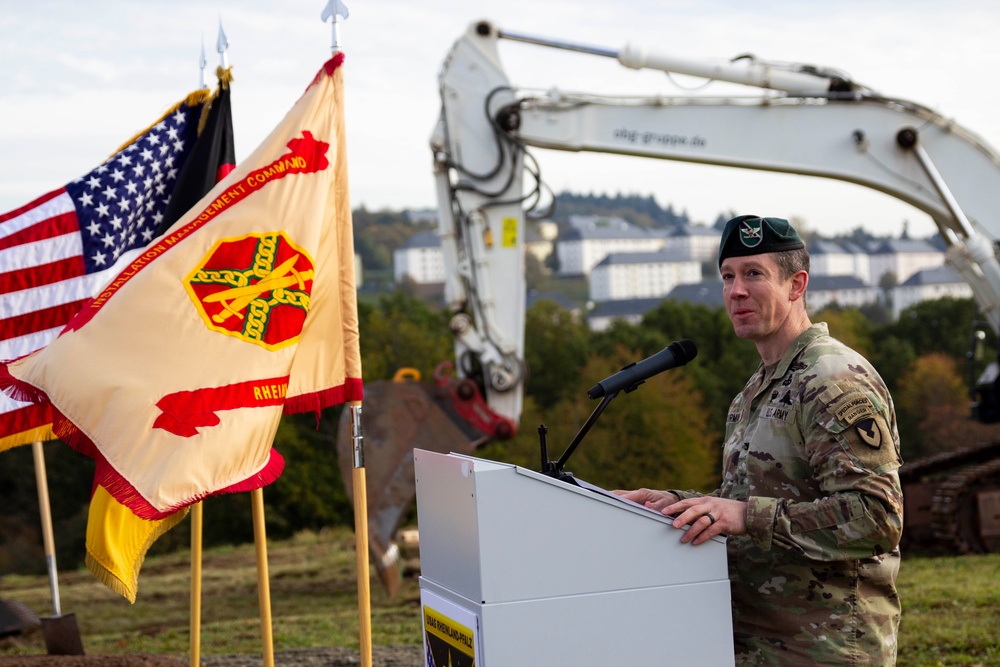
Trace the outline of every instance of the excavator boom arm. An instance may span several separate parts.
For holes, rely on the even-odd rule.
[[[1000,208],[993,202],[1000,190],[1000,154],[972,132],[918,103],[883,97],[834,69],[742,58],[731,61],[702,61],[655,52],[631,45],[615,50],[516,34],[482,21],[472,24],[450,50],[438,77],[442,109],[431,140],[446,279],[445,291],[455,343],[455,377],[440,377],[436,387],[386,387],[386,404],[406,406],[393,420],[394,431],[375,441],[382,450],[368,460],[390,467],[400,462],[395,474],[384,471],[387,492],[373,521],[380,550],[373,551],[377,564],[386,561],[402,509],[413,499],[412,446],[449,448],[468,452],[490,438],[514,435],[521,414],[524,370],[526,213],[540,200],[542,185],[529,148],[606,153],[794,174],[846,181],[890,195],[930,215],[948,246],[947,261],[967,281],[986,320],[1000,335],[1000,269],[994,245],[1000,237]],[[650,68],[747,86],[747,96],[612,96],[552,89],[536,91],[516,87],[509,79],[498,53],[497,42],[505,39],[617,59],[626,69]],[[451,420],[442,420],[435,404],[452,414]]]

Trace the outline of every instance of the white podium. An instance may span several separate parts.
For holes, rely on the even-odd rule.
[[[680,534],[664,516],[595,487],[581,488],[517,466],[456,454],[443,454],[414,449],[420,544],[420,582],[426,667],[504,667],[709,666],[734,665],[730,594],[725,541],[717,537],[697,547],[679,543]]]

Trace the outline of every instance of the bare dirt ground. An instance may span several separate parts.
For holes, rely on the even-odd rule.
[[[187,667],[187,660],[174,657],[157,655],[94,655],[72,656],[21,655],[17,656],[0,656],[0,667]],[[361,664],[360,655],[356,650],[337,647],[325,647],[275,652],[275,667],[353,667]],[[380,646],[373,648],[372,657],[373,667],[419,667],[423,666],[421,646]],[[201,667],[259,667],[264,663],[261,655],[202,655],[200,662]]]

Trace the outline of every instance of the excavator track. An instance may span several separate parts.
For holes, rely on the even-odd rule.
[[[905,502],[903,542],[906,548],[943,549],[960,553],[980,553],[1000,551],[1000,441],[993,441],[926,457],[904,465],[899,471]]]
[[[1000,550],[1000,458],[956,472],[938,487],[934,497],[932,526],[935,537],[953,544],[960,553],[986,553]]]
[[[983,463],[1000,456],[1000,441],[993,441],[929,456],[905,464],[899,469],[899,474],[902,481],[917,481],[923,477],[937,475],[952,469],[956,466]]]

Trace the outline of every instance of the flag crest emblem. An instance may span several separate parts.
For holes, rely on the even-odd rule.
[[[309,307],[314,273],[314,263],[308,252],[293,242],[283,230],[270,233],[256,233],[237,238],[228,238],[219,240],[184,280],[184,285],[202,320],[209,329],[259,345],[269,350],[278,350],[297,343]]]

